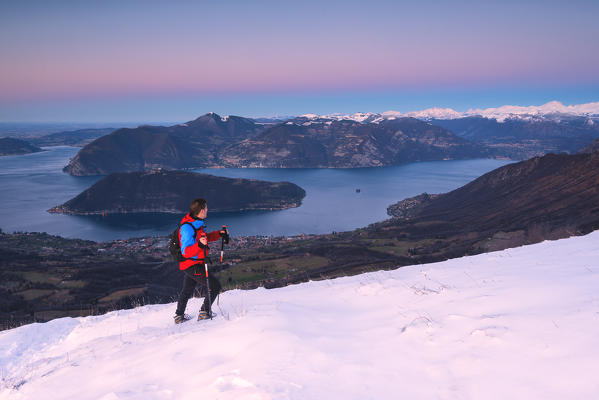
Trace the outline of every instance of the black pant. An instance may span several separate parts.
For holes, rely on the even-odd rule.
[[[197,284],[199,284],[204,297],[204,302],[201,308],[201,311],[205,311],[209,309],[208,298],[206,288],[206,280],[204,266],[203,264],[196,264],[184,270],[185,276],[184,274],[183,288],[179,296],[176,313],[178,315],[183,315],[188,301],[192,294]],[[218,279],[211,275],[209,275],[209,283],[211,295],[212,304],[220,292],[222,287]]]

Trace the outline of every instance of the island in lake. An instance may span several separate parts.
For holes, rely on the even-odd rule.
[[[82,215],[157,212],[172,213],[188,213],[190,202],[195,198],[202,197],[206,199],[211,212],[228,212],[252,210],[281,210],[299,206],[306,193],[301,187],[289,182],[271,182],[249,179],[217,177],[212,175],[177,171],[156,170],[148,172],[115,173],[107,176],[74,198],[61,205],[51,208],[48,212]]]

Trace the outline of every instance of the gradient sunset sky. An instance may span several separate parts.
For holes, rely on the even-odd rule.
[[[173,122],[190,120],[209,111],[246,116],[297,115],[307,113],[409,111],[438,106],[460,110],[508,105],[539,105],[554,99],[571,105],[599,100],[599,1],[347,1],[135,1],[1,1],[0,7],[0,121],[118,121]]]

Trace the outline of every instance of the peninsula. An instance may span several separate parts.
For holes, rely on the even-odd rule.
[[[0,156],[11,155],[20,155],[32,153],[39,152],[43,151],[43,149],[28,142],[20,139],[10,138],[0,138]]]

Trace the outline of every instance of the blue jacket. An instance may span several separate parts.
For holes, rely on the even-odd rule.
[[[209,242],[217,241],[220,237],[219,231],[215,231],[208,233],[205,232],[206,225],[204,220],[192,217],[190,214],[186,214],[181,221],[181,226],[179,232],[179,238],[181,246],[181,252],[184,257],[189,259],[180,262],[179,266],[180,270],[184,270],[195,264],[203,263],[208,254],[209,250],[207,246],[202,245],[198,240],[202,237],[206,237]],[[195,236],[194,233],[194,227],[195,229]]]

